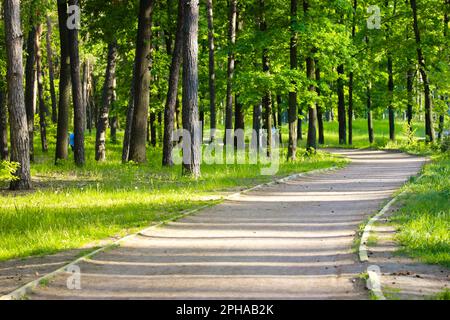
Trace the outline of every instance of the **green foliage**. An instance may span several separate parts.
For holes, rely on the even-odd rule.
[[[14,175],[14,174],[20,166],[18,163],[14,162],[5,161],[1,161],[0,164],[0,182],[5,181],[10,181],[19,179]]]

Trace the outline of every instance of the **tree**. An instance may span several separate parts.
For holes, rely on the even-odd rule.
[[[36,78],[37,74],[36,65],[36,44],[38,40],[37,35],[36,27],[34,24],[34,17],[35,1],[32,1],[30,7],[30,12],[34,12],[30,16],[30,23],[31,27],[28,33],[27,46],[27,57],[25,69],[25,102],[27,117],[27,125],[29,137],[30,149],[30,160],[34,162],[34,116],[36,112]]]
[[[410,5],[412,10],[413,24],[414,31],[416,44],[417,56],[419,68],[422,78],[424,88],[425,102],[425,130],[426,138],[428,142],[433,142],[435,138],[434,136],[434,132],[432,115],[431,92],[429,80],[426,63],[422,48],[422,43],[421,36],[418,23],[417,12],[417,7],[416,0],[410,0]]]
[[[148,118],[150,78],[150,74],[149,70],[151,54],[151,42],[152,30],[151,32],[153,7],[154,4],[152,0],[140,0],[139,18],[138,25],[138,32],[136,45],[134,87],[134,109],[131,128],[130,141],[129,160],[139,163],[146,163],[146,139],[148,122]]]
[[[46,19],[47,27],[46,41],[47,57],[47,62],[49,75],[50,89],[52,110],[52,114],[51,118],[53,123],[57,123],[57,104],[55,88],[54,81],[55,76],[54,75],[53,56],[53,52],[51,43],[52,33],[52,22],[50,16],[47,16],[47,21]]]
[[[215,60],[214,27],[213,0],[206,0],[207,8],[208,32],[209,63],[209,95],[210,101],[210,127],[211,131],[210,136],[210,140],[212,143],[215,139],[216,119],[216,95],[215,82],[216,78],[215,67]]]
[[[36,28],[36,40],[35,45],[36,45],[35,49],[36,55],[36,75],[38,86],[39,115],[40,121],[40,126],[41,148],[44,153],[48,151],[47,134],[46,128],[47,126],[46,120],[47,108],[45,103],[44,94],[43,72],[42,63],[41,47],[40,46],[41,42],[40,39],[42,32],[42,25],[39,23]]]
[[[183,27],[184,19],[183,4],[181,0],[179,0],[178,7],[177,25],[175,39],[175,44],[172,56],[169,79],[169,85],[164,113],[164,128],[163,151],[163,166],[173,166],[172,153],[173,147],[172,136],[175,126],[175,111],[178,95],[178,89],[180,73],[183,55]]]
[[[9,151],[8,150],[8,144],[7,125],[6,94],[2,86],[2,84],[0,84],[0,160],[8,160]]]
[[[234,53],[236,41],[237,8],[237,0],[231,0],[229,3],[229,14],[228,49],[227,81],[226,105],[225,114],[225,130],[226,130],[224,138],[225,139],[224,144],[233,143],[232,137],[233,121],[233,82],[235,67],[235,53]]]
[[[296,161],[297,143],[297,127],[298,115],[296,83],[293,81],[294,90],[289,91],[289,112],[288,110],[289,118],[289,131],[288,154],[288,160]],[[297,17],[298,4],[297,0],[291,0],[291,25],[290,54],[290,68],[295,71],[298,67],[297,47],[298,45],[298,35],[296,31]]]
[[[71,76],[70,63],[69,44],[67,22],[68,18],[67,11],[67,0],[58,0],[57,4],[60,42],[60,65],[59,88],[58,116],[56,149],[55,160],[56,164],[60,160],[66,160],[68,157],[69,123],[70,89]]]
[[[10,187],[13,190],[20,190],[31,189],[32,185],[31,181],[29,149],[30,148],[24,95],[23,82],[22,47],[22,34],[20,22],[20,4],[19,0],[4,0],[4,13],[7,59],[8,102],[10,121],[11,149],[11,161],[21,164],[14,175],[20,179],[11,182]]]
[[[108,125],[109,113],[112,103],[114,99],[115,91],[115,78],[116,70],[117,48],[117,43],[114,39],[108,46],[108,50],[107,65],[105,73],[105,78],[103,87],[102,100],[102,104],[98,120],[96,136],[96,150],[95,159],[98,161],[102,161],[106,160],[106,132]]]
[[[200,170],[201,144],[198,133],[200,128],[198,122],[199,118],[198,109],[198,30],[199,8],[199,0],[182,0],[184,8],[183,49],[183,78],[182,85],[183,87],[182,108],[183,128],[189,133],[190,139],[183,139],[183,175],[190,176],[194,178],[198,178],[201,172]]]
[[[76,165],[81,166],[85,164],[84,136],[85,118],[85,108],[83,104],[82,94],[82,90],[80,74],[79,43],[78,45],[78,25],[68,31],[69,48],[72,89],[72,94],[74,109],[74,157]],[[78,0],[69,0],[69,5],[78,7]]]
[[[353,92],[354,86],[353,87],[354,82],[354,74],[353,70],[351,70],[349,75],[349,79],[348,98],[349,102],[348,109],[348,144],[351,145],[353,144],[353,128],[354,106]],[[352,41],[354,42],[356,34],[356,16],[358,5],[358,0],[353,0],[353,4],[352,27],[352,31],[351,35],[352,37]]]

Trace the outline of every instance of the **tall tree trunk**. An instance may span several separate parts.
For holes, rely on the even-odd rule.
[[[70,65],[72,88],[72,94],[74,110],[74,154],[75,164],[82,167],[85,163],[84,137],[85,117],[85,112],[82,99],[82,90],[80,74],[80,61],[79,56],[78,33],[77,26],[68,32],[69,44]],[[69,6],[78,6],[78,0],[69,0]]]
[[[316,103],[317,120],[318,124],[318,143],[323,145],[324,143],[325,145],[324,131],[323,116],[323,112],[322,108],[319,103]],[[318,63],[317,59],[315,62],[315,76],[317,83],[316,92],[317,90],[317,95],[320,96],[321,94],[320,86],[321,76],[321,72]]]
[[[85,114],[84,130],[85,132],[87,128],[88,118],[88,89],[89,65],[89,61],[87,58],[82,65],[82,81],[81,79],[82,87],[82,102]]]
[[[235,131],[239,129],[244,130],[245,128],[245,120],[244,107],[242,103],[240,102],[239,98],[239,94],[235,94],[235,121],[234,125]],[[235,148],[237,148],[238,147],[238,143],[237,136],[235,136],[234,143]]]
[[[64,160],[68,158],[69,123],[70,92],[71,88],[70,81],[71,83],[70,63],[69,46],[67,22],[68,17],[67,12],[67,0],[58,0],[58,17],[59,25],[60,47],[60,66],[59,89],[58,116],[55,162],[59,160]]]
[[[389,116],[389,135],[391,141],[395,141],[395,111],[393,105],[394,86],[393,69],[393,60],[391,51],[388,47],[387,52],[387,58],[388,80],[388,92],[389,104],[388,108]],[[391,29],[390,23],[388,22],[386,35],[386,39],[389,40]],[[394,7],[392,16],[395,16],[396,12],[396,0],[394,0]],[[389,8],[389,0],[385,0],[386,8]]]
[[[372,109],[372,105],[371,88],[371,84],[370,82],[367,86],[367,110],[368,130],[368,135],[370,144],[374,143],[374,131],[373,126]]]
[[[54,75],[53,56],[53,52],[51,43],[52,33],[52,22],[50,16],[47,16],[47,27],[46,42],[47,56],[47,60],[49,75],[50,89],[52,108],[52,122],[57,124],[57,102],[54,81],[55,76]]]
[[[7,121],[6,98],[6,93],[4,89],[0,83],[0,160],[8,160],[9,151],[8,150],[8,144],[7,125]]]
[[[36,63],[38,90],[39,111],[40,123],[40,129],[41,145],[43,153],[48,151],[47,135],[46,126],[47,128],[46,118],[47,112],[47,108],[45,104],[44,93],[43,74],[42,61],[41,48],[40,43],[41,45],[40,39],[42,32],[42,25],[38,24],[36,28],[36,49],[35,47],[36,55]]]
[[[30,18],[30,22],[31,28],[28,34],[27,45],[27,58],[25,68],[25,102],[27,117],[27,125],[29,137],[30,149],[29,147],[30,155],[30,159],[33,163],[34,159],[34,118],[36,111],[36,74],[37,76],[36,67],[36,53],[35,51],[36,47],[37,35],[36,28],[34,24],[33,18]],[[34,17],[34,11],[31,16]]]
[[[354,114],[353,107],[354,102],[353,99],[353,92],[354,74],[353,70],[352,70],[349,75],[349,95],[348,118],[348,144],[351,145],[353,144],[353,118]],[[353,4],[352,27],[352,41],[354,41],[356,33],[356,14],[358,6],[358,2],[357,0],[353,0]]]
[[[317,120],[317,114],[315,105],[311,102],[308,102],[309,106],[308,107],[308,132],[307,143],[306,147],[308,151],[313,152],[317,149],[317,130],[316,126]],[[307,76],[309,80],[315,80],[315,63],[313,57],[307,57],[306,62],[307,72]],[[315,92],[315,86],[311,83],[308,90],[311,92]]]
[[[346,144],[346,115],[345,104],[344,85],[344,81],[342,77],[344,76],[344,65],[342,64],[337,67],[338,77],[337,83],[338,105],[338,111],[339,133],[339,144]]]
[[[232,137],[233,121],[233,82],[235,66],[235,60],[234,49],[236,41],[237,8],[237,0],[230,0],[229,5],[229,16],[228,47],[228,55],[227,78],[226,108],[225,115],[225,128],[224,145],[233,143]]]
[[[388,109],[389,115],[389,133],[390,139],[391,141],[395,141],[395,112],[392,104],[393,104],[394,85],[393,76],[393,66],[392,57],[390,53],[388,53],[388,73],[389,81],[388,79],[389,103]]]
[[[407,72],[407,78],[406,76],[407,82],[407,118],[408,126],[410,131],[412,130],[411,125],[412,127],[413,111],[413,99],[414,79],[414,75],[415,73],[413,68],[411,67],[410,66]],[[411,66],[411,63],[408,64]]]
[[[300,119],[300,117],[303,117],[303,110],[301,105],[299,105],[299,112],[298,110],[299,115],[299,120],[298,118],[297,125],[297,139],[301,141],[302,139],[303,141],[303,130],[302,126],[303,122],[303,119]]]
[[[157,142],[156,131],[156,113],[152,111],[150,112],[149,123],[149,128],[150,132],[149,139],[150,144],[152,147],[156,147]]]
[[[199,0],[183,0],[184,11],[183,54],[183,97],[182,102],[183,106],[182,110],[183,128],[190,134],[190,139],[183,139],[183,175],[190,176],[197,178],[200,176],[201,145],[198,131],[200,130],[198,121],[199,117],[198,102],[198,38]]]
[[[108,50],[107,65],[105,73],[105,78],[103,87],[102,98],[102,105],[98,119],[97,129],[96,136],[96,146],[95,159],[98,161],[102,161],[106,160],[106,133],[108,125],[109,113],[112,103],[114,99],[115,91],[115,78],[116,70],[117,48],[117,43],[114,39],[108,46]]]
[[[4,10],[4,18],[6,41],[7,63],[8,101],[10,123],[11,149],[11,161],[18,162],[20,165],[14,175],[20,179],[11,182],[10,187],[13,190],[31,189],[32,185],[31,181],[30,166],[30,148],[25,104],[23,84],[22,45],[22,39],[23,35],[21,30],[20,5],[20,0],[3,0]]]
[[[288,160],[294,161],[296,160],[297,144],[297,128],[298,116],[297,95],[296,84],[295,80],[292,84],[295,89],[289,93],[289,108],[288,112],[289,130],[288,153]],[[290,30],[291,34],[290,45],[290,66],[291,70],[296,70],[298,67],[297,46],[298,44],[298,34],[296,31],[297,18],[298,8],[298,4],[297,0],[291,0],[291,15],[290,19],[291,25]]]
[[[163,150],[163,155],[162,166],[173,166],[172,152],[173,148],[172,135],[175,128],[175,112],[178,96],[178,91],[180,72],[182,62],[183,36],[183,21],[184,17],[182,0],[179,0],[178,7],[177,27],[176,30],[174,50],[172,56],[169,79],[169,85],[164,113],[164,127]]]
[[[264,127],[267,131],[267,156],[271,158],[272,152],[272,127],[273,123],[272,118],[272,101],[271,92],[267,91],[262,99],[262,103],[264,111]],[[267,24],[265,16],[265,0],[259,0],[260,14],[260,31],[264,33],[267,31]],[[268,53],[268,49],[263,47],[262,58],[262,66],[263,72],[268,73],[270,72],[270,65]]]
[[[214,29],[213,8],[213,4],[212,0],[206,0],[207,6],[208,33],[209,59],[209,83],[210,105],[210,127],[211,131],[210,136],[210,140],[212,143],[215,139],[215,132],[217,120],[216,119],[216,102],[215,79],[215,60]]]
[[[135,79],[135,71],[133,71],[132,83],[131,84],[130,89],[130,93],[128,103],[127,113],[126,120],[126,125],[124,133],[123,145],[122,152],[122,162],[125,163],[129,161],[129,157],[131,133],[132,124],[134,111],[134,101]]]
[[[448,33],[448,25],[450,20],[448,11],[450,10],[450,0],[445,0],[445,4],[443,4],[447,7],[443,9],[445,10],[444,14],[444,18],[443,20],[444,24],[443,33],[444,39],[447,39]],[[445,124],[445,112],[447,111],[443,111],[439,116],[439,128],[438,137],[439,141],[441,141],[443,137]],[[445,99],[446,100],[444,95],[441,95],[441,99],[444,105],[446,105]],[[447,58],[447,62],[449,62],[448,60]]]
[[[413,16],[413,22],[415,37],[417,49],[417,53],[419,68],[421,74],[424,87],[425,109],[425,130],[426,138],[428,142],[434,142],[435,138],[432,115],[432,110],[431,93],[429,80],[427,72],[425,58],[422,49],[422,45],[420,32],[418,24],[416,0],[410,0],[411,7]]]
[[[281,95],[277,95],[276,100],[277,98],[277,111],[276,118],[277,128],[279,135],[279,141],[280,145],[283,145],[282,134],[282,99]]]
[[[260,132],[261,128],[262,112],[262,104],[258,104],[253,106],[253,129],[255,133],[254,139],[256,139],[256,143],[252,143],[256,146],[257,151],[259,151],[261,146]]]
[[[138,30],[135,61],[135,84],[134,111],[130,139],[130,143],[129,160],[139,163],[146,163],[146,134],[148,127],[148,115],[150,92],[150,73],[149,71],[151,55],[151,38],[152,34],[151,27],[152,26],[153,0],[140,0],[140,4]]]

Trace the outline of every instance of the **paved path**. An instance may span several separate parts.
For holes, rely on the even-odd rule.
[[[38,289],[30,298],[35,299],[77,299],[81,298],[108,299],[241,299],[367,299],[367,293],[357,277],[366,267],[359,263],[352,246],[359,225],[370,215],[376,212],[392,194],[412,175],[417,174],[425,159],[392,152],[357,150],[340,150],[353,161],[348,167],[337,171],[321,174],[312,174],[285,183],[263,188],[226,202],[127,241],[118,248],[99,254],[91,260],[80,265],[82,290],[67,290],[66,285],[67,275],[63,274],[54,279],[47,287]]]

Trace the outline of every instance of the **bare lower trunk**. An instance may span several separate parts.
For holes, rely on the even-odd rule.
[[[289,130],[288,153],[288,160],[296,161],[297,143],[297,124],[298,118],[297,95],[297,91],[295,90],[290,92],[289,93],[289,108],[288,112]],[[298,67],[297,47],[298,43],[298,35],[296,31],[295,31],[297,20],[298,4],[297,0],[291,0],[291,28],[290,51],[290,66],[291,70],[296,70]],[[295,81],[292,85],[296,86]]]
[[[236,34],[237,12],[237,0],[231,0],[229,4],[229,20],[228,43],[229,47],[228,56],[227,79],[226,107],[225,116],[225,131],[226,129],[224,140],[225,138],[224,144],[232,143],[233,116],[233,82],[235,66],[235,61],[234,48],[236,41]]]
[[[85,163],[84,136],[85,118],[85,112],[82,99],[82,91],[80,73],[79,44],[78,46],[78,30],[75,28],[68,31],[69,44],[70,64],[72,88],[72,94],[74,110],[74,154],[75,164],[82,167]],[[69,5],[74,6],[78,6],[78,0],[69,0]]]
[[[210,104],[210,127],[211,131],[210,136],[210,140],[211,142],[215,140],[216,118],[216,102],[215,79],[215,56],[214,33],[213,5],[212,0],[206,0],[207,4],[208,35],[209,57],[209,82]]]
[[[102,161],[106,160],[106,133],[108,125],[109,115],[110,109],[114,99],[115,91],[115,76],[116,70],[117,48],[117,42],[113,40],[108,46],[108,52],[107,65],[105,73],[105,79],[103,87],[102,98],[102,104],[98,120],[96,136],[96,146],[95,159],[98,161]]]
[[[425,130],[426,138],[428,142],[433,142],[435,139],[435,135],[433,126],[432,111],[431,93],[429,79],[427,71],[426,66],[425,58],[422,49],[422,45],[420,32],[418,24],[416,0],[410,0],[410,3],[413,14],[413,23],[416,43],[417,49],[417,53],[419,68],[421,74],[424,87],[425,103]]]
[[[31,181],[29,149],[30,146],[27,125],[27,117],[26,112],[23,86],[22,47],[22,33],[20,23],[20,0],[3,0],[4,10],[4,19],[6,39],[7,65],[8,101],[10,124],[11,146],[11,161],[18,162],[20,165],[14,175],[20,179],[11,182],[10,187],[13,190],[18,190],[31,189],[32,185]]]
[[[70,89],[71,91],[70,83],[71,79],[70,68],[70,60],[68,38],[68,30],[66,24],[68,18],[67,15],[67,1],[63,0],[58,0],[58,13],[61,57],[60,62],[59,92],[58,113],[57,136],[55,162],[59,160],[64,160],[68,158],[69,123]]]
[[[371,89],[371,85],[370,83],[367,87],[367,113],[368,129],[368,133],[369,141],[371,144],[374,143],[374,131],[373,127],[372,110],[372,104]]]
[[[135,74],[134,111],[130,137],[130,143],[129,160],[139,163],[146,163],[146,135],[148,123],[148,114],[150,90],[150,72],[151,42],[152,30],[151,32],[153,7],[154,4],[152,0],[140,0],[138,31],[135,60]]]
[[[48,151],[47,137],[47,133],[46,129],[47,125],[46,120],[47,108],[45,104],[44,93],[43,75],[42,64],[42,59],[40,45],[40,38],[42,31],[42,25],[39,24],[36,29],[37,38],[35,51],[36,51],[37,80],[38,86],[39,115],[40,119],[40,129],[41,145],[43,153]]]
[[[183,139],[183,175],[190,176],[197,179],[201,173],[200,169],[201,147],[199,136],[199,125],[198,121],[199,117],[198,102],[198,36],[199,0],[183,0],[184,12],[183,45],[183,97],[182,102],[183,106],[182,113],[183,127],[189,135],[190,139]]]
[[[163,150],[163,155],[162,166],[173,166],[172,152],[173,148],[172,135],[175,128],[175,117],[178,94],[178,89],[181,65],[182,63],[183,25],[183,20],[184,16],[183,11],[183,5],[182,0],[180,0],[179,3],[176,34],[175,39],[175,45],[172,57],[169,79],[169,85],[166,102],[164,113],[164,127]]]
[[[31,17],[30,22],[32,25],[30,31],[28,32],[27,47],[27,57],[25,69],[25,102],[27,117],[27,125],[29,137],[30,149],[29,147],[30,155],[30,159],[33,163],[34,159],[34,118],[36,111],[36,53],[35,51],[36,47],[37,35],[36,28],[33,24],[33,20]]]
[[[337,81],[338,106],[338,111],[339,133],[339,144],[346,144],[346,115],[345,104],[344,85],[344,81],[342,78],[344,75],[344,65],[339,65],[337,69],[338,75],[339,77]]]
[[[306,147],[308,151],[313,152],[317,149],[317,130],[316,126],[317,120],[317,115],[316,108],[314,103],[309,102],[308,113],[308,132],[307,143]],[[306,60],[307,71],[307,75],[308,79],[313,80],[315,79],[315,63],[313,57],[308,57]],[[311,84],[308,90],[311,92],[315,92],[315,86]]]
[[[8,150],[8,142],[7,125],[7,121],[6,98],[6,94],[0,83],[0,160],[8,160],[9,151]]]
[[[57,124],[57,102],[54,81],[54,75],[53,56],[53,52],[51,44],[52,30],[52,22],[50,16],[47,16],[47,34],[46,36],[47,60],[49,75],[50,89],[52,108],[52,122]]]
[[[317,120],[318,126],[318,143],[323,145],[324,143],[325,145],[324,129],[323,118],[323,111],[321,105],[318,103],[316,103]],[[318,96],[322,95],[321,94],[320,86],[321,76],[321,72],[316,59],[315,64],[316,67],[315,72],[315,76],[317,83],[316,91]]]

